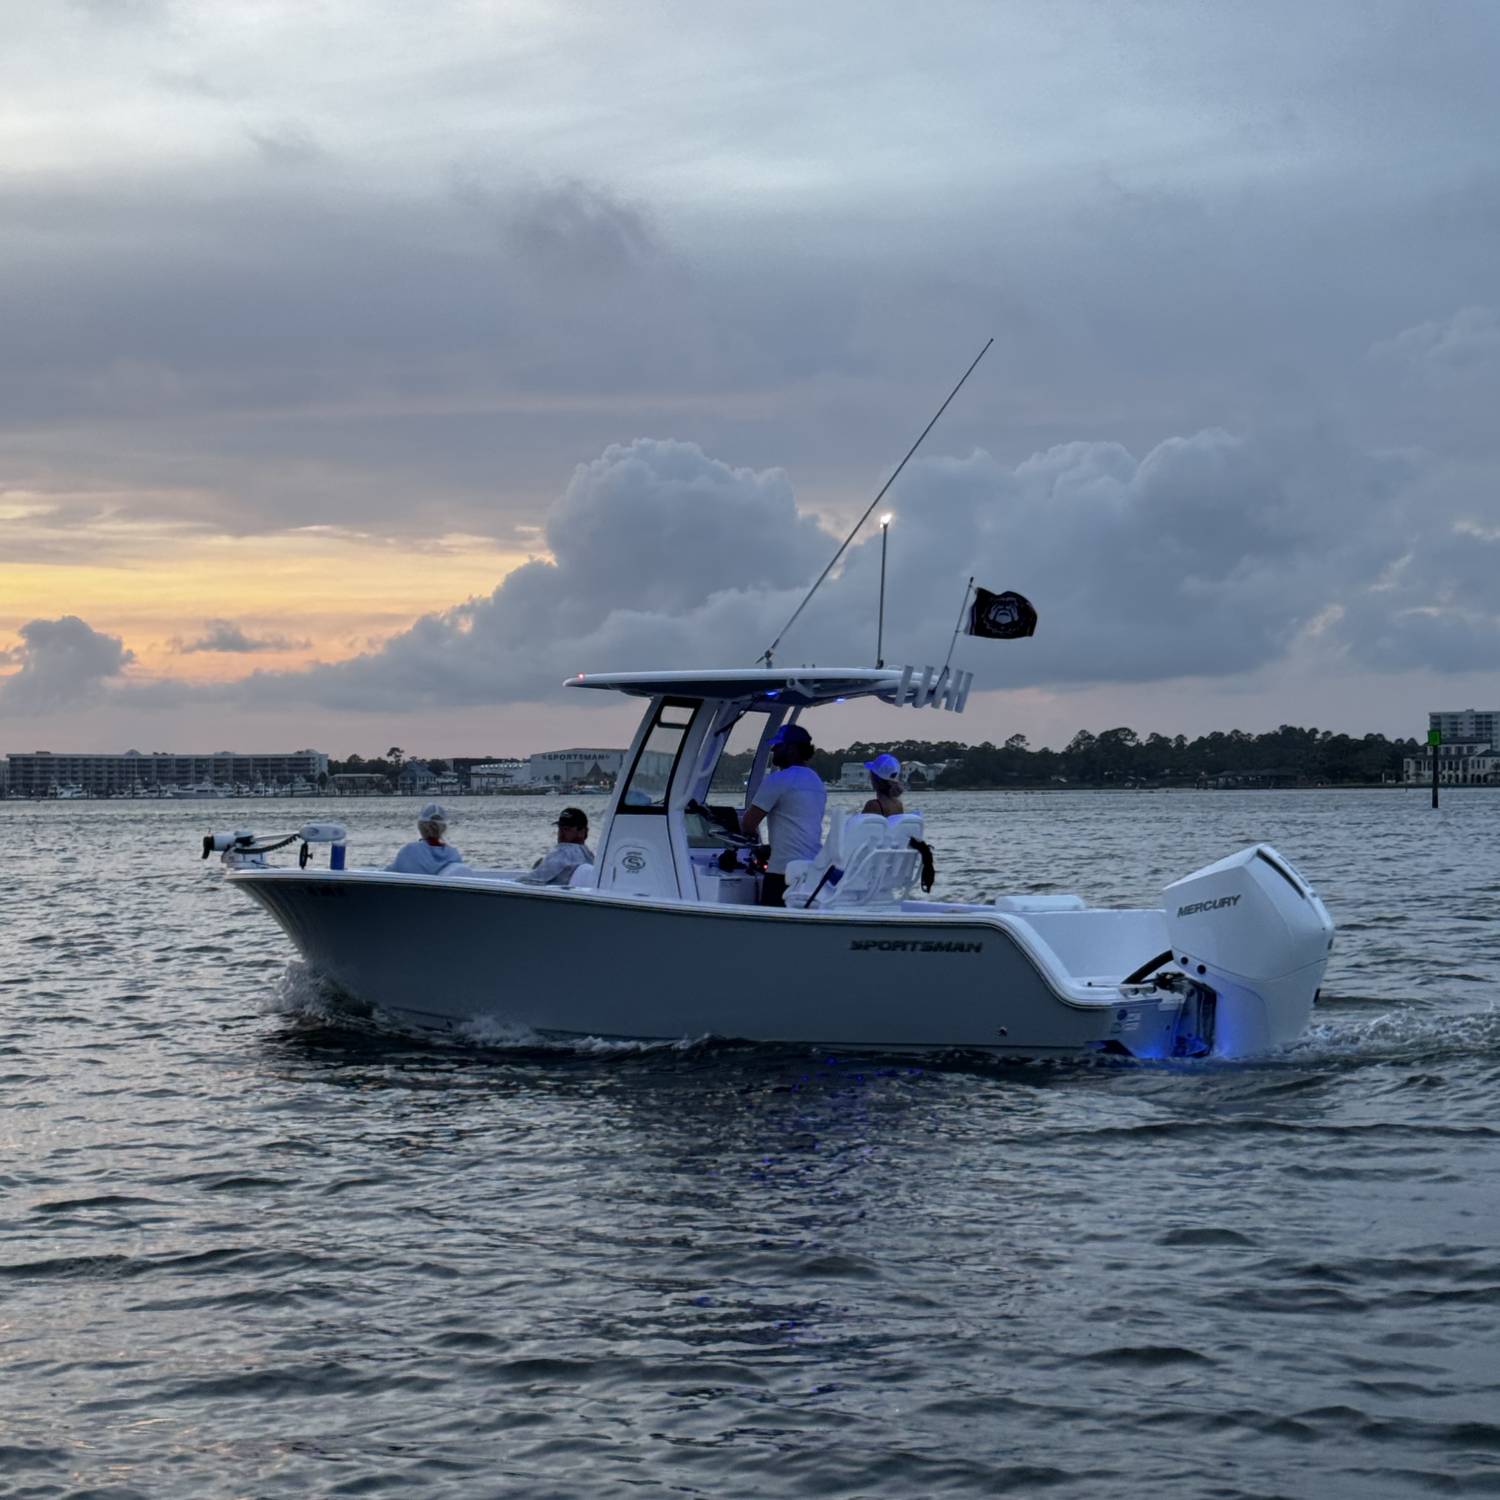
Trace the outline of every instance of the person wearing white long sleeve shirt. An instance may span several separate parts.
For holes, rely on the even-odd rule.
[[[462,865],[462,854],[454,847],[444,842],[443,836],[448,822],[448,813],[442,805],[434,802],[424,806],[419,815],[417,827],[420,837],[402,847],[387,868],[391,872],[430,875],[442,874],[451,866]]]
[[[557,844],[528,871],[520,876],[520,881],[527,884],[568,886],[574,873],[581,865],[594,863],[594,855],[587,845],[588,821],[586,814],[578,807],[567,807],[561,813],[557,821]]]

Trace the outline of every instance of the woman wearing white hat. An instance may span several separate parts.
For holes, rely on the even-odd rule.
[[[425,805],[419,814],[417,826],[420,837],[401,848],[386,869],[393,872],[431,875],[442,874],[449,866],[462,865],[462,854],[442,839],[448,823],[448,811],[440,804],[434,802]]]
[[[899,779],[901,772],[900,762],[891,753],[882,753],[869,762],[863,763],[870,774],[871,784],[874,795],[861,810],[867,814],[877,814],[888,817],[903,813],[902,788]]]

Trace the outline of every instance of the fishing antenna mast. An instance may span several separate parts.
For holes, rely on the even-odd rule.
[[[773,665],[774,652],[851,544],[866,521],[873,512],[994,342],[993,336],[986,343],[858,520],[801,602],[759,660],[768,668]]]

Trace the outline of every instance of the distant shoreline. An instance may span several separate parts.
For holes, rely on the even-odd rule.
[[[926,795],[989,793],[1056,795],[1082,792],[1121,795],[1284,793],[1360,792],[1429,794],[1431,784],[1326,783],[1296,786],[1197,786],[1131,787],[1090,784],[1044,785],[984,785],[907,788],[907,800],[917,800]],[[0,806],[76,806],[81,803],[182,808],[239,807],[271,802],[330,803],[410,802],[422,798],[423,793],[388,793],[355,794],[316,793],[279,796],[204,798],[123,797],[0,797]],[[518,797],[513,794],[465,791],[446,791],[443,798],[454,801],[531,802],[542,800],[536,796]],[[1500,791],[1500,784],[1443,784],[1439,786],[1440,794],[1477,791]],[[829,795],[868,796],[868,788],[827,786]],[[598,791],[572,791],[558,796],[595,798],[609,795]],[[716,793],[729,793],[731,788],[719,788]]]

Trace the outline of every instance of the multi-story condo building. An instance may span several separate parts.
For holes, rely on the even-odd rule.
[[[296,786],[315,786],[328,769],[328,755],[308,748],[300,751],[262,754],[222,751],[204,755],[130,751],[118,754],[50,752],[11,753],[7,758],[7,781],[10,796],[47,797],[65,788],[77,788],[91,796],[148,795],[175,787],[265,788],[271,790]]]
[[[1471,708],[1459,711],[1433,711],[1429,713],[1429,728],[1440,732],[1444,743],[1480,743],[1490,746],[1500,745],[1500,710],[1479,711]]]

